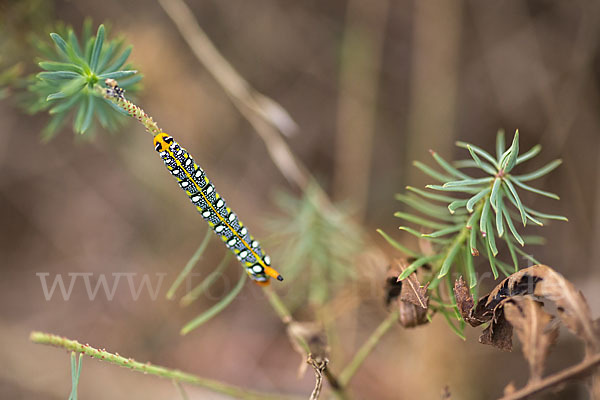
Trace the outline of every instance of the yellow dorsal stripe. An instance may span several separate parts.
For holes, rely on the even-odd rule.
[[[165,142],[167,150],[166,150],[169,154],[174,160],[178,167],[185,173],[188,178],[197,189],[211,209],[216,214],[220,221],[226,225],[232,232],[255,257],[258,261],[257,262],[266,270],[271,268],[265,264],[261,257],[253,250],[251,246],[246,243],[244,239],[239,236],[236,230],[233,229],[221,214],[217,212],[217,211],[201,189],[189,173],[183,166],[180,162],[174,155],[169,145]],[[191,158],[188,151],[188,156],[191,160]],[[241,224],[238,217],[238,222]]]

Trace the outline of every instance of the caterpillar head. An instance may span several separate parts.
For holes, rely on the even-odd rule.
[[[154,146],[156,151],[159,152],[165,151],[174,141],[173,137],[164,132],[159,134],[154,137]]]
[[[257,263],[247,268],[247,272],[252,280],[256,283],[262,286],[265,286],[269,285],[269,278],[271,277],[280,281],[283,281],[283,277],[275,270],[269,266],[262,263]]]

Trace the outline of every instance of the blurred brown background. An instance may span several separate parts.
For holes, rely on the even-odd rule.
[[[390,257],[395,255],[374,233],[376,227],[395,234],[399,223],[391,216],[400,206],[392,196],[408,185],[421,187],[430,181],[410,165],[413,159],[429,162],[430,147],[448,158],[466,158],[466,152],[452,145],[458,139],[492,150],[497,129],[505,128],[509,137],[519,128],[523,150],[541,142],[543,153],[523,168],[535,168],[557,157],[565,163],[537,186],[561,195],[560,202],[532,196],[526,199],[533,208],[568,216],[570,223],[555,223],[536,231],[546,237],[549,245],[534,248],[536,257],[561,272],[584,292],[596,317],[600,312],[600,245],[600,85],[600,1],[375,1],[205,0],[188,2],[197,20],[225,57],[253,87],[279,102],[296,121],[300,129],[287,143],[334,200],[352,201],[363,229]],[[309,395],[315,380],[310,371],[300,379],[295,375],[300,358],[290,347],[283,328],[256,287],[249,285],[227,311],[184,338],[177,333],[184,323],[211,304],[236,280],[240,270],[229,268],[230,279],[193,306],[184,309],[163,297],[167,288],[198,245],[206,228],[166,173],[142,127],[131,123],[119,134],[103,134],[91,141],[75,140],[69,129],[46,145],[38,137],[48,115],[25,116],[9,99],[0,102],[0,235],[0,398],[59,399],[71,392],[67,353],[27,342],[31,329],[52,332],[129,356],[251,388]],[[54,21],[62,20],[79,30],[85,17],[112,25],[112,35],[122,33],[135,46],[131,59],[145,76],[139,103],[169,132],[190,150],[243,220],[261,237],[264,218],[275,213],[272,198],[279,189],[294,190],[273,164],[262,141],[193,54],[163,10],[155,1],[0,1],[0,22],[9,34],[1,40],[15,44],[3,59],[31,58],[26,39],[31,32],[47,33]],[[451,333],[441,318],[416,330],[393,329],[369,358],[350,386],[358,399],[437,398],[446,384],[456,399],[498,398],[507,382],[525,383],[527,367],[518,349],[506,354],[477,343],[478,329],[468,329],[466,343]],[[154,302],[146,292],[135,302],[123,282],[110,302],[102,292],[91,302],[80,280],[68,302],[57,293],[46,302],[37,273],[66,274],[70,272],[155,274],[168,273]],[[79,393],[83,399],[178,398],[171,382],[85,359]],[[385,314],[374,294],[372,304],[354,309],[345,326],[346,360],[332,360],[331,369],[341,368]],[[583,349],[564,331],[548,363],[551,372],[579,359]],[[225,250],[214,240],[200,265],[204,271],[217,263]],[[583,386],[572,385],[564,391],[544,398],[587,398]],[[198,388],[187,388],[190,398],[226,398]]]

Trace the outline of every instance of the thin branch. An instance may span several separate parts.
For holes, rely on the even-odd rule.
[[[549,376],[537,382],[532,382],[521,389],[501,398],[500,400],[518,400],[527,398],[533,395],[556,386],[570,380],[588,375],[594,372],[594,369],[600,365],[600,354],[595,354],[584,359],[581,363],[563,370],[555,374]]]
[[[240,399],[249,400],[259,400],[270,399],[274,400],[287,399],[292,399],[297,400],[299,397],[281,394],[267,393],[255,391],[223,383],[219,381],[201,377],[180,371],[150,364],[151,363],[142,363],[129,358],[122,357],[117,353],[113,354],[106,351],[94,348],[86,344],[82,344],[77,341],[51,334],[35,331],[30,334],[30,340],[35,343],[40,344],[50,345],[81,353],[97,359],[128,368],[135,371],[167,378],[177,381],[195,385]]]
[[[312,355],[309,354],[307,362],[312,366],[315,373],[316,382],[315,383],[315,387],[311,393],[310,400],[318,400],[322,389],[323,377],[324,372],[327,368],[328,361],[327,359],[321,360],[312,359]]]
[[[174,23],[194,54],[225,91],[241,114],[246,118],[263,140],[272,159],[287,180],[303,189],[312,179],[307,170],[295,157],[280,134],[287,135],[298,128],[284,108],[279,105],[273,100],[257,92],[233,67],[220,53],[194,18],[191,9],[181,0],[159,0],[159,4]]]
[[[263,287],[263,291],[269,303],[284,324],[284,325],[288,325],[294,321],[290,312],[275,291],[271,287],[267,286]],[[331,388],[339,399],[346,399],[347,397],[344,386],[337,377],[333,374],[329,368],[325,364],[323,372]],[[308,363],[312,365],[311,360],[312,360],[311,349],[305,339],[300,336],[295,336],[294,339],[300,348],[301,347],[306,354]]]
[[[390,312],[386,319],[384,319],[367,340],[357,352],[354,357],[350,362],[343,370],[339,376],[339,382],[342,386],[346,386],[354,375],[388,330],[397,323],[398,317],[398,311]]]

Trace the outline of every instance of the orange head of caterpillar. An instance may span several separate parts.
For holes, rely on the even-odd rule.
[[[247,268],[247,271],[253,281],[262,286],[267,286],[269,283],[269,278],[273,278],[279,281],[283,281],[283,277],[276,270],[272,268],[265,262],[261,263],[257,263],[252,266]],[[264,258],[266,258],[268,262],[268,256]]]
[[[174,140],[173,137],[163,132],[159,134],[154,137],[154,146],[156,151],[159,152],[165,151],[172,144]]]

